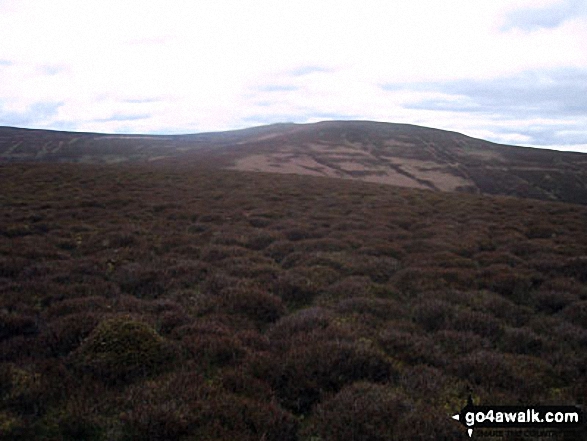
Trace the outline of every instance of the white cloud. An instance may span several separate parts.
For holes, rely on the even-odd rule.
[[[0,2],[0,124],[9,125],[26,119],[29,127],[69,127],[79,130],[157,132],[173,133],[229,129],[284,118],[301,122],[330,117],[371,119],[414,123],[457,130],[465,127],[469,133],[493,133],[500,110],[487,105],[481,113],[465,116],[466,111],[410,109],[405,106],[422,98],[422,90],[381,91],[381,84],[438,83],[465,80],[485,81],[556,68],[587,70],[587,16],[577,0],[415,0],[408,2],[309,1],[279,2],[272,0],[161,1],[65,0],[4,0]],[[32,115],[43,103],[60,103],[53,114]],[[527,139],[514,134],[499,139]],[[438,90],[427,98],[444,95]]]

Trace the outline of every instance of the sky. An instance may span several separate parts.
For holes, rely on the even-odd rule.
[[[326,120],[370,120],[413,124],[450,130],[500,143],[587,152],[587,0],[376,0],[362,1],[298,0],[287,2],[275,0],[140,0],[0,0],[0,126],[111,133],[174,134],[229,130],[281,122],[305,123]]]

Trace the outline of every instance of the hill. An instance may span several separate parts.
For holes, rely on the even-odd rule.
[[[143,135],[111,135],[0,128],[0,162],[62,162],[107,163],[164,161],[174,163],[192,163],[238,170],[322,176],[387,184],[411,188],[514,196],[585,204],[587,200],[587,155],[502,145],[451,132],[410,125],[357,121],[332,121],[312,124],[278,124],[235,131],[186,135],[153,136]]]

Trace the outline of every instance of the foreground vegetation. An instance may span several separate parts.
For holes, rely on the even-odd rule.
[[[522,199],[428,192],[303,176],[272,175],[150,165],[90,166],[67,164],[10,164],[0,169],[0,439],[129,440],[312,440],[469,439],[461,426],[448,417],[462,408],[469,393],[478,404],[587,404],[587,207]]]

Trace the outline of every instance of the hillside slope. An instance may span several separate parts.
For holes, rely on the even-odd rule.
[[[188,135],[151,136],[147,135],[111,135],[0,128],[0,162],[70,162],[103,163],[162,161],[199,163],[236,170],[309,175],[358,180],[414,188],[514,196],[585,204],[587,200],[587,154],[564,152],[501,145],[451,132],[410,125],[359,121],[330,121],[312,124],[278,124],[234,131]]]

